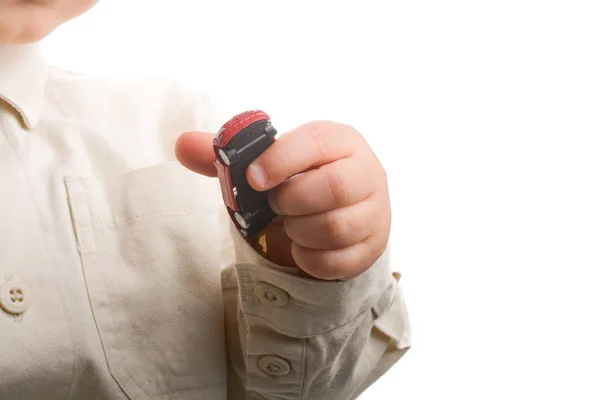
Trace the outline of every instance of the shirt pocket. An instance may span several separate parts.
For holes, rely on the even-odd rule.
[[[107,180],[85,177],[66,177],[65,182],[90,302],[110,372],[127,395],[133,399],[182,399],[219,397],[226,381],[226,355],[224,339],[222,294],[220,285],[218,208],[221,204],[217,182],[193,173],[175,162],[139,169]]]

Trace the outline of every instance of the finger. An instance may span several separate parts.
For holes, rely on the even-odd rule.
[[[292,245],[292,254],[300,269],[304,270],[308,274],[319,279],[328,280],[349,279],[358,275],[370,268],[384,252],[386,243],[380,236],[371,236],[365,240],[347,248],[334,250],[322,250],[305,248],[294,242]]]
[[[311,168],[326,164],[351,155],[357,146],[359,134],[349,128],[332,122],[314,122],[302,126],[284,135],[274,143],[250,165],[247,171],[247,179],[251,186],[257,190],[268,190],[278,185],[290,177]]]
[[[175,153],[178,160],[185,167],[195,172],[210,177],[218,176],[214,165],[215,157],[213,146],[213,142],[215,135],[203,132],[186,132],[177,139],[175,146]]]
[[[310,215],[348,206],[358,203],[364,200],[374,192],[381,178],[377,177],[378,172],[374,172],[375,168],[369,166],[367,162],[360,162],[354,157],[342,159],[298,175],[284,182],[272,190],[269,195],[269,202],[274,211],[281,215],[292,216]]]
[[[318,214],[298,217],[285,217],[284,222],[285,231],[291,240],[303,247],[314,249],[327,250],[342,249],[351,246],[364,240],[377,232],[382,224],[387,220],[388,212],[381,209],[381,203],[370,197],[365,201],[346,207]],[[381,223],[376,222],[381,219]]]
[[[285,232],[283,225],[283,221],[282,217],[277,217],[266,229],[267,257],[270,261],[280,266],[296,268],[299,276],[314,279],[316,279],[299,268],[292,256],[291,251],[292,242]]]

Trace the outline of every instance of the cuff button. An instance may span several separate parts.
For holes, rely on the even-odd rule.
[[[287,304],[289,297],[288,293],[280,288],[265,282],[259,282],[255,288],[255,296],[262,302],[274,307],[281,307]]]
[[[274,376],[281,376],[286,375],[290,372],[291,368],[289,362],[283,358],[277,356],[271,355],[267,355],[259,358],[258,363],[259,369],[263,372],[269,375]]]

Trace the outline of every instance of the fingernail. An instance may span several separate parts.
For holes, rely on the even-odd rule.
[[[252,179],[260,188],[264,188],[266,184],[266,174],[263,168],[263,167],[256,163],[252,163],[248,168],[248,173],[252,178]]]

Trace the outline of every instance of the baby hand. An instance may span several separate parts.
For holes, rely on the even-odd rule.
[[[362,136],[351,126],[325,121],[318,121],[305,124],[283,135],[247,168],[247,179],[253,188],[260,191],[271,190],[269,199],[271,206],[280,216],[267,230],[268,258],[279,265],[295,265],[312,277],[326,280],[347,279],[360,274],[372,266],[385,250],[389,238],[391,218],[391,211],[386,174],[378,159]],[[196,132],[182,134],[176,145],[176,154],[182,164],[193,171],[210,176],[216,176],[213,164],[212,135]]]

